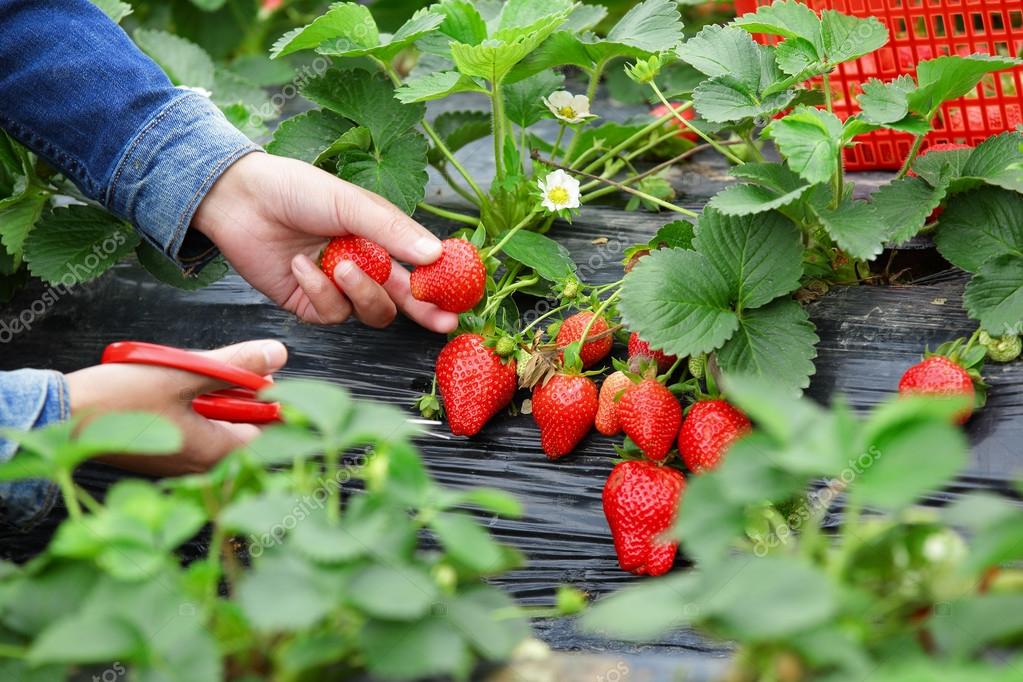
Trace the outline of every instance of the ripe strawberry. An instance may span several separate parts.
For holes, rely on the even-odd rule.
[[[343,259],[353,262],[367,275],[379,284],[386,282],[390,275],[392,264],[392,260],[388,252],[380,245],[368,239],[352,235],[333,238],[321,253],[320,266],[323,272],[333,281],[335,268]]]
[[[676,118],[671,118],[667,124],[680,130],[676,137],[696,142],[698,136],[687,128]],[[649,113],[653,118],[658,119],[669,113],[669,109],[665,104],[660,104],[653,108]],[[681,116],[687,120],[694,120],[696,116],[695,110],[692,106],[687,109],[680,112]],[[676,110],[683,105],[678,102],[672,102],[672,108]]]
[[[600,388],[598,409],[595,420],[596,429],[602,434],[608,436],[616,435],[622,431],[619,410],[619,404],[617,400],[622,392],[634,384],[622,371],[616,371],[606,378]]]
[[[516,363],[513,359],[505,363],[492,348],[486,347],[483,337],[475,334],[461,334],[446,344],[436,360],[436,374],[452,434],[470,436],[478,433],[489,419],[510,403],[517,387]]]
[[[642,450],[645,456],[653,460],[662,461],[674,443],[682,421],[682,412],[680,404],[671,391],[654,379],[645,379],[626,390],[619,402],[619,412],[622,428],[627,436]]]
[[[550,378],[547,382],[534,388],[532,402],[532,412],[541,434],[541,444],[549,459],[557,459],[571,452],[593,426],[598,407],[598,391],[594,382],[586,376],[559,374]]]
[[[647,461],[632,460],[617,464],[606,481],[602,497],[604,513],[611,531],[621,569],[640,575],[661,576],[671,568],[677,551],[677,542],[658,541],[658,537],[670,528],[674,521],[680,497],[685,486],[684,476],[677,470]]]
[[[651,349],[650,344],[644,340],[640,339],[637,333],[633,332],[630,337],[628,343],[628,356],[632,358],[638,355],[644,355],[651,358],[656,361],[658,372],[662,373],[667,371],[676,361],[676,356],[665,354],[663,351]]]
[[[581,340],[584,331],[594,313],[588,311],[584,311],[575,314],[564,320],[557,334],[556,341],[558,347],[562,348],[574,342]],[[581,348],[580,355],[584,368],[588,368],[598,363],[610,354],[613,343],[612,334],[606,334],[601,338],[585,342]],[[594,322],[587,335],[588,339],[607,332],[609,328],[605,319],[601,317]]]
[[[487,275],[486,268],[475,246],[464,239],[447,239],[442,242],[443,250],[441,257],[432,264],[416,267],[410,275],[410,284],[411,292],[416,299],[436,304],[440,308],[449,312],[462,313],[472,309],[484,297]]]
[[[744,414],[723,400],[716,399],[700,401],[693,405],[682,424],[678,436],[678,448],[684,462],[690,471],[697,473],[715,468],[728,447],[736,440],[750,431],[751,423]]]
[[[914,394],[945,396],[968,396],[971,400],[971,406],[964,409],[956,415],[955,421],[962,425],[972,416],[972,401],[975,395],[974,381],[963,367],[945,356],[931,356],[911,367],[903,375],[899,384],[899,393],[903,395]]]

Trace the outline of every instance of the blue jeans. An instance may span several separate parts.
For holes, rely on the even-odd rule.
[[[0,0],[0,127],[68,177],[87,196],[133,224],[145,240],[183,268],[197,268],[215,256],[215,246],[189,226],[199,203],[224,171],[241,156],[259,149],[225,119],[207,96],[174,85],[154,62],[138,50],[129,37],[88,0]],[[58,373],[26,371],[0,373],[0,427],[32,428],[67,417],[66,383]],[[0,522],[31,523],[52,504],[53,490],[47,483],[31,482],[0,489]],[[0,460],[14,456],[13,444],[0,438]]]

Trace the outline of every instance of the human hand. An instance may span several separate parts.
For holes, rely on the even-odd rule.
[[[379,243],[394,257],[417,266],[431,263],[440,256],[442,246],[435,236],[384,199],[304,162],[255,152],[238,160],[224,173],[201,203],[191,225],[211,239],[243,278],[276,303],[306,321],[323,324],[341,323],[352,314],[372,327],[384,327],[394,320],[397,308],[428,329],[443,334],[457,327],[457,316],[411,297],[408,271],[395,263],[389,279],[381,286],[348,261],[340,263],[333,273],[343,295],[314,262],[331,237],[353,233]]]
[[[146,365],[124,364],[104,364],[67,374],[71,414],[85,419],[109,412],[136,411],[152,412],[171,420],[181,429],[184,441],[182,452],[172,456],[148,456],[112,455],[101,460],[119,467],[153,475],[167,476],[205,471],[231,451],[253,439],[259,432],[259,428],[250,424],[234,424],[209,420],[192,411],[191,400],[197,396],[228,387],[222,381],[184,371]],[[246,342],[203,353],[209,357],[266,377],[277,371],[287,362],[287,350],[280,342],[264,340]]]

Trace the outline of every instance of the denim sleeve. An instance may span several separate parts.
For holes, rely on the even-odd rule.
[[[125,33],[88,0],[0,0],[0,126],[67,176],[88,196],[135,225],[146,241],[187,269],[213,256],[213,245],[197,232],[188,230],[197,205],[227,167],[242,156],[259,148],[227,121],[209,98],[197,92],[174,87],[159,67],[139,50]]]
[[[70,413],[67,384],[63,375],[58,372],[29,369],[10,372],[0,372],[0,427],[27,430],[40,427],[52,422],[66,420]],[[58,494],[56,486],[47,480],[28,480],[0,484],[0,524],[22,530],[30,528],[49,513]],[[16,455],[17,445],[12,441],[0,438],[0,462],[6,462]]]

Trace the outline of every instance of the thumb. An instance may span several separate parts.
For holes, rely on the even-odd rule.
[[[287,361],[288,355],[287,349],[281,342],[273,340],[252,340],[201,353],[203,355],[221,362],[265,376],[273,374],[282,368]],[[208,377],[202,381],[198,391],[207,392],[220,389],[226,387],[222,381]]]

